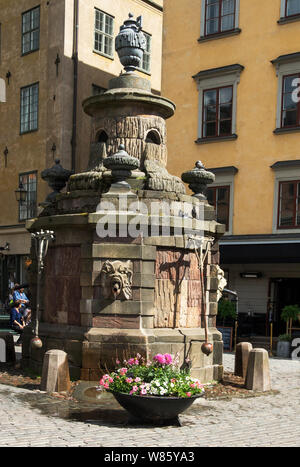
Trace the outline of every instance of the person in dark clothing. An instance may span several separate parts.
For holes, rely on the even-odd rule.
[[[21,343],[23,331],[25,326],[23,318],[21,308],[22,310],[22,303],[19,301],[15,301],[10,313],[10,325],[12,329],[20,335],[19,339],[16,343],[17,345]]]

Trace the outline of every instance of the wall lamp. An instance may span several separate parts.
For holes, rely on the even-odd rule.
[[[240,273],[240,277],[243,278],[250,278],[255,279],[260,278],[262,277],[262,273],[260,272],[243,272],[245,273]]]
[[[24,187],[21,181],[17,190],[15,190],[15,194],[17,202],[21,205],[26,201],[27,191]]]

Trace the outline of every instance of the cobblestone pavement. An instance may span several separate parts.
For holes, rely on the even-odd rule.
[[[230,400],[212,400],[198,399],[189,411],[181,416],[183,427],[156,427],[144,425],[138,426],[113,423],[109,420],[98,420],[87,417],[75,420],[67,417],[63,418],[57,408],[62,401],[53,402],[50,416],[42,410],[42,403],[47,395],[0,384],[0,446],[10,446],[55,447],[62,446],[150,447],[154,447],[249,446],[300,446],[300,361],[271,359],[270,364],[271,368],[272,388],[279,390],[280,394],[246,398],[234,398]],[[233,355],[225,354],[224,359],[225,369],[233,371]],[[33,407],[32,399],[41,398],[40,406]]]

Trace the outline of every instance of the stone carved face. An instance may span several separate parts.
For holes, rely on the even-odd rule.
[[[112,261],[107,260],[103,265],[100,275],[101,286],[102,296],[107,299],[112,299],[116,300],[117,298],[122,299],[129,300],[132,295],[132,278],[133,274],[131,261],[123,262],[118,260]]]

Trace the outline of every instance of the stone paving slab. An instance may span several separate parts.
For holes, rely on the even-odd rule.
[[[181,416],[183,427],[124,426],[108,424],[95,420],[80,421],[61,418],[55,412],[55,405],[50,416],[45,414],[23,399],[35,392],[0,384],[0,446],[53,447],[64,446],[101,447],[173,447],[231,446],[235,447],[242,446],[300,446],[300,361],[274,359],[270,359],[272,389],[280,390],[279,394],[248,398],[234,398],[230,400],[211,400],[199,399],[193,404],[192,409]],[[225,370],[233,371],[234,359],[233,354],[224,354]]]

